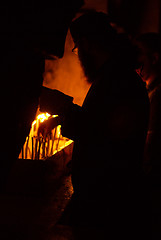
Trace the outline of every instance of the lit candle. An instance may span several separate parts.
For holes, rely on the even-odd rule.
[[[41,142],[41,138],[39,138],[39,142],[38,155],[38,161],[40,158],[40,154]]]
[[[53,155],[54,149],[54,145],[56,134],[57,128],[54,128],[54,134],[52,134],[52,142],[51,151],[51,155]]]
[[[29,138],[30,137],[27,137],[26,142],[25,155],[25,159],[27,159],[28,146]]]
[[[35,149],[35,159],[37,159],[37,150],[38,140],[36,136]]]
[[[33,147],[34,143],[34,140],[32,136],[32,150],[31,149],[32,153],[32,159],[33,161],[33,156],[34,152],[33,151],[34,151]]]
[[[59,135],[58,139],[57,146],[56,150],[58,151],[59,143],[61,135],[60,128],[59,129]]]

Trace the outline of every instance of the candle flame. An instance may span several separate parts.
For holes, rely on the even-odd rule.
[[[39,124],[42,123],[50,118],[54,118],[58,116],[59,115],[50,115],[50,114],[46,112],[47,113],[42,113],[38,114],[33,122],[32,121],[30,132],[28,137],[27,135],[26,141],[19,156],[19,158],[40,159],[44,159],[54,154],[62,148],[66,146],[72,142],[73,141],[66,138],[64,138],[61,134],[61,125],[59,125],[54,129],[52,130],[52,134],[51,136],[47,136],[47,138],[40,137],[38,134]]]
[[[43,114],[39,114],[37,117],[37,120],[40,120],[41,123],[48,119],[51,115],[48,113],[41,113]]]

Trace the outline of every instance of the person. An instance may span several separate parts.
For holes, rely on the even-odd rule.
[[[2,12],[1,17],[1,26],[0,31],[1,43],[0,47],[1,51],[0,67],[1,79],[1,89],[3,89],[1,96],[1,113],[2,117],[1,124],[1,130],[2,141],[0,149],[1,150],[0,179],[0,194],[4,194],[7,190],[7,187],[10,182],[11,175],[22,148],[30,131],[31,125],[34,120],[38,106],[40,91],[43,81],[43,77],[45,66],[45,59],[55,58],[53,57],[62,58],[64,51],[64,45],[69,25],[75,15],[83,4],[83,0],[74,1],[72,0],[63,1],[52,0],[48,0],[42,3],[38,0],[30,1],[24,1],[20,3],[20,0],[14,2],[10,0],[6,3],[1,5]]]
[[[138,46],[140,50],[139,58],[139,62],[140,66],[138,70],[139,74],[146,83],[146,88],[147,88],[150,101],[150,118],[147,139],[147,143],[145,151],[146,164],[145,167],[147,167],[147,171],[151,169],[153,171],[158,171],[161,166],[161,148],[160,150],[161,142],[161,113],[160,109],[161,97],[161,73],[160,69],[161,63],[161,52],[160,41],[161,39],[159,34],[155,33],[146,33],[138,37],[137,40]]]
[[[150,102],[150,113],[148,129],[144,155],[144,168],[146,179],[146,183],[147,193],[149,193],[148,198],[150,199],[150,203],[148,207],[149,210],[151,205],[151,219],[154,219],[156,225],[156,219],[161,217],[161,208],[160,204],[161,196],[161,69],[160,71],[161,63],[161,47],[160,45],[161,41],[161,37],[159,33],[148,32],[150,33],[145,33],[141,35],[136,39],[136,43],[139,49],[140,54],[138,59],[140,67],[137,70],[140,75],[142,79],[146,84],[147,89]]]
[[[39,132],[43,132],[45,128],[50,129],[56,125],[61,123],[62,127],[62,135],[66,136],[74,140],[74,146],[72,162],[72,181],[74,192],[71,204],[73,209],[72,214],[74,225],[84,228],[92,228],[93,235],[98,239],[96,236],[96,229],[100,229],[101,234],[105,234],[103,239],[108,236],[112,237],[121,235],[129,239],[130,229],[135,228],[140,218],[133,224],[135,212],[139,205],[138,189],[141,173],[142,158],[147,129],[148,119],[149,104],[147,92],[144,84],[138,75],[135,71],[135,52],[125,34],[119,35],[111,25],[108,17],[105,13],[99,12],[91,12],[82,15],[71,23],[70,29],[75,45],[78,50],[78,56],[85,74],[91,86],[85,98],[83,105],[79,106],[67,100],[68,103],[65,108],[64,101],[56,101],[57,97],[64,99],[67,97],[62,93],[54,90],[55,101],[47,101],[44,95],[40,101],[40,109],[49,111],[53,114],[57,112],[58,118],[50,119],[47,127],[47,122],[42,124]]]

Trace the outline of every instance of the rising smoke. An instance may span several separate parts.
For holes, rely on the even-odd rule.
[[[87,82],[83,72],[77,55],[75,55],[72,51],[73,46],[74,48],[74,44],[69,31],[66,38],[66,40],[65,49],[63,58],[55,60],[46,60],[44,79],[43,85],[52,89],[56,89],[62,91],[62,92],[71,96],[74,97],[74,103],[79,104],[77,105],[82,105],[83,101],[90,86]]]

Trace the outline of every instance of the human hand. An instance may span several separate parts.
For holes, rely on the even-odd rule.
[[[52,129],[53,129],[59,125],[60,123],[60,118],[58,117],[52,118],[54,117],[50,118],[49,119],[44,121],[45,122],[40,123],[40,125],[38,131],[38,135],[43,135],[41,136],[45,137],[49,134],[51,134]]]

